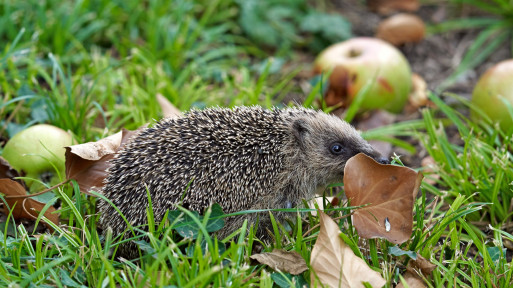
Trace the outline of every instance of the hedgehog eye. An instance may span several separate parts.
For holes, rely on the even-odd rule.
[[[344,153],[344,149],[342,145],[343,144],[337,143],[332,143],[330,147],[330,152],[335,155],[339,155],[343,153]]]

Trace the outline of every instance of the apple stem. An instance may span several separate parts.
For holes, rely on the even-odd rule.
[[[359,50],[352,49],[349,51],[349,55],[348,56],[352,58],[360,56],[363,53]]]

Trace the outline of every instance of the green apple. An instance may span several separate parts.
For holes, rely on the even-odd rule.
[[[332,71],[329,78],[329,85],[325,98],[328,105],[340,104],[344,107],[348,107],[361,90],[367,83],[371,83],[360,107],[362,111],[377,109],[384,109],[396,114],[402,111],[408,99],[411,87],[411,71],[409,63],[398,49],[384,41],[376,38],[361,37],[352,39],[332,45],[319,54],[315,62],[314,73],[328,73]]]
[[[485,113],[494,123],[498,123],[503,131],[508,131],[513,125],[513,115],[510,114],[507,107],[502,99],[506,100],[508,102],[513,106],[513,59],[500,62],[486,71],[480,78],[474,88],[471,102]],[[471,111],[471,118],[474,120],[479,120],[479,116],[475,111]]]
[[[70,146],[72,143],[72,138],[70,134],[60,128],[51,125],[43,124],[39,124],[30,127],[16,134],[8,141],[3,150],[2,157],[6,159],[14,169],[25,173],[27,177],[38,179],[40,175],[46,172],[54,173],[54,175],[64,177],[65,169],[65,146]],[[27,185],[31,186],[32,181],[28,180]]]

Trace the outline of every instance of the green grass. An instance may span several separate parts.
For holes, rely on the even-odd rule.
[[[182,110],[211,106],[260,105],[267,107],[290,104],[280,102],[286,94],[293,93],[304,96],[306,106],[316,106],[323,86],[320,81],[307,92],[297,86],[296,77],[310,63],[293,63],[297,50],[312,54],[317,40],[328,41],[328,36],[317,32],[315,27],[291,27],[299,18],[288,18],[290,11],[296,11],[299,17],[317,17],[314,9],[303,2],[288,6],[287,1],[270,1],[263,6],[283,14],[267,34],[286,29],[287,43],[278,47],[258,41],[260,31],[248,31],[252,25],[241,25],[241,15],[249,11],[236,0],[198,1],[106,1],[17,1],[11,0],[0,3],[0,99],[0,136],[7,139],[20,130],[36,123],[49,123],[70,131],[78,142],[94,141],[117,132],[122,128],[135,129],[162,116],[155,96],[161,94]],[[345,242],[375,270],[380,271],[389,284],[398,283],[411,256],[416,252],[438,266],[431,276],[424,275],[427,287],[508,287],[512,282],[511,264],[505,254],[513,237],[507,225],[512,220],[513,174],[511,133],[501,131],[486,119],[481,123],[475,123],[465,118],[460,111],[478,109],[457,95],[449,95],[459,100],[459,107],[448,106],[439,97],[431,96],[439,108],[423,110],[421,119],[378,128],[364,133],[365,138],[390,141],[412,153],[419,152],[401,137],[416,137],[439,167],[428,178],[439,175],[435,185],[422,183],[422,195],[416,200],[414,229],[411,240],[397,247],[384,240],[361,241],[349,218],[341,219]],[[287,287],[292,283],[310,283],[310,271],[297,276],[279,273],[251,262],[249,258],[259,241],[252,232],[245,236],[246,226],[226,239],[219,239],[208,232],[209,216],[202,218],[181,209],[198,232],[195,239],[183,238],[179,233],[182,223],[178,220],[159,225],[146,234],[147,240],[138,239],[142,257],[139,261],[118,260],[110,254],[122,240],[118,235],[101,236],[97,230],[96,198],[83,194],[71,183],[54,190],[48,197],[50,204],[59,200],[62,223],[50,234],[37,234],[14,222],[11,217],[0,225],[0,286],[41,287],[148,287],[205,287]],[[264,251],[280,248],[297,251],[308,263],[318,230],[303,234],[320,221],[305,210],[291,210],[290,224],[274,223],[275,242],[263,246]],[[454,126],[463,145],[452,144],[446,130]],[[347,215],[351,210],[338,208],[330,213],[335,217]]]
[[[466,16],[462,18],[449,20],[428,28],[430,33],[443,33],[448,31],[476,29],[479,33],[466,51],[458,66],[454,68],[453,73],[437,87],[437,91],[443,91],[450,86],[455,83],[460,76],[469,70],[474,68],[483,63],[500,47],[506,45],[511,45],[513,38],[511,33],[513,26],[513,6],[509,0],[495,0],[491,1],[481,0],[451,0],[450,3],[457,8],[465,6],[469,7],[473,7],[480,12],[479,16]],[[454,10],[459,12],[459,9]]]

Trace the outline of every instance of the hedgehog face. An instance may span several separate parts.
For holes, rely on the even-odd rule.
[[[370,144],[362,138],[358,132],[349,124],[333,116],[327,115],[323,113],[319,113],[312,117],[306,117],[295,120],[293,127],[296,142],[302,154],[299,162],[307,169],[304,171],[317,171],[310,174],[317,179],[310,179],[320,186],[338,182],[342,179],[346,161],[360,152],[368,155],[381,163],[385,162],[378,152],[374,150]]]

